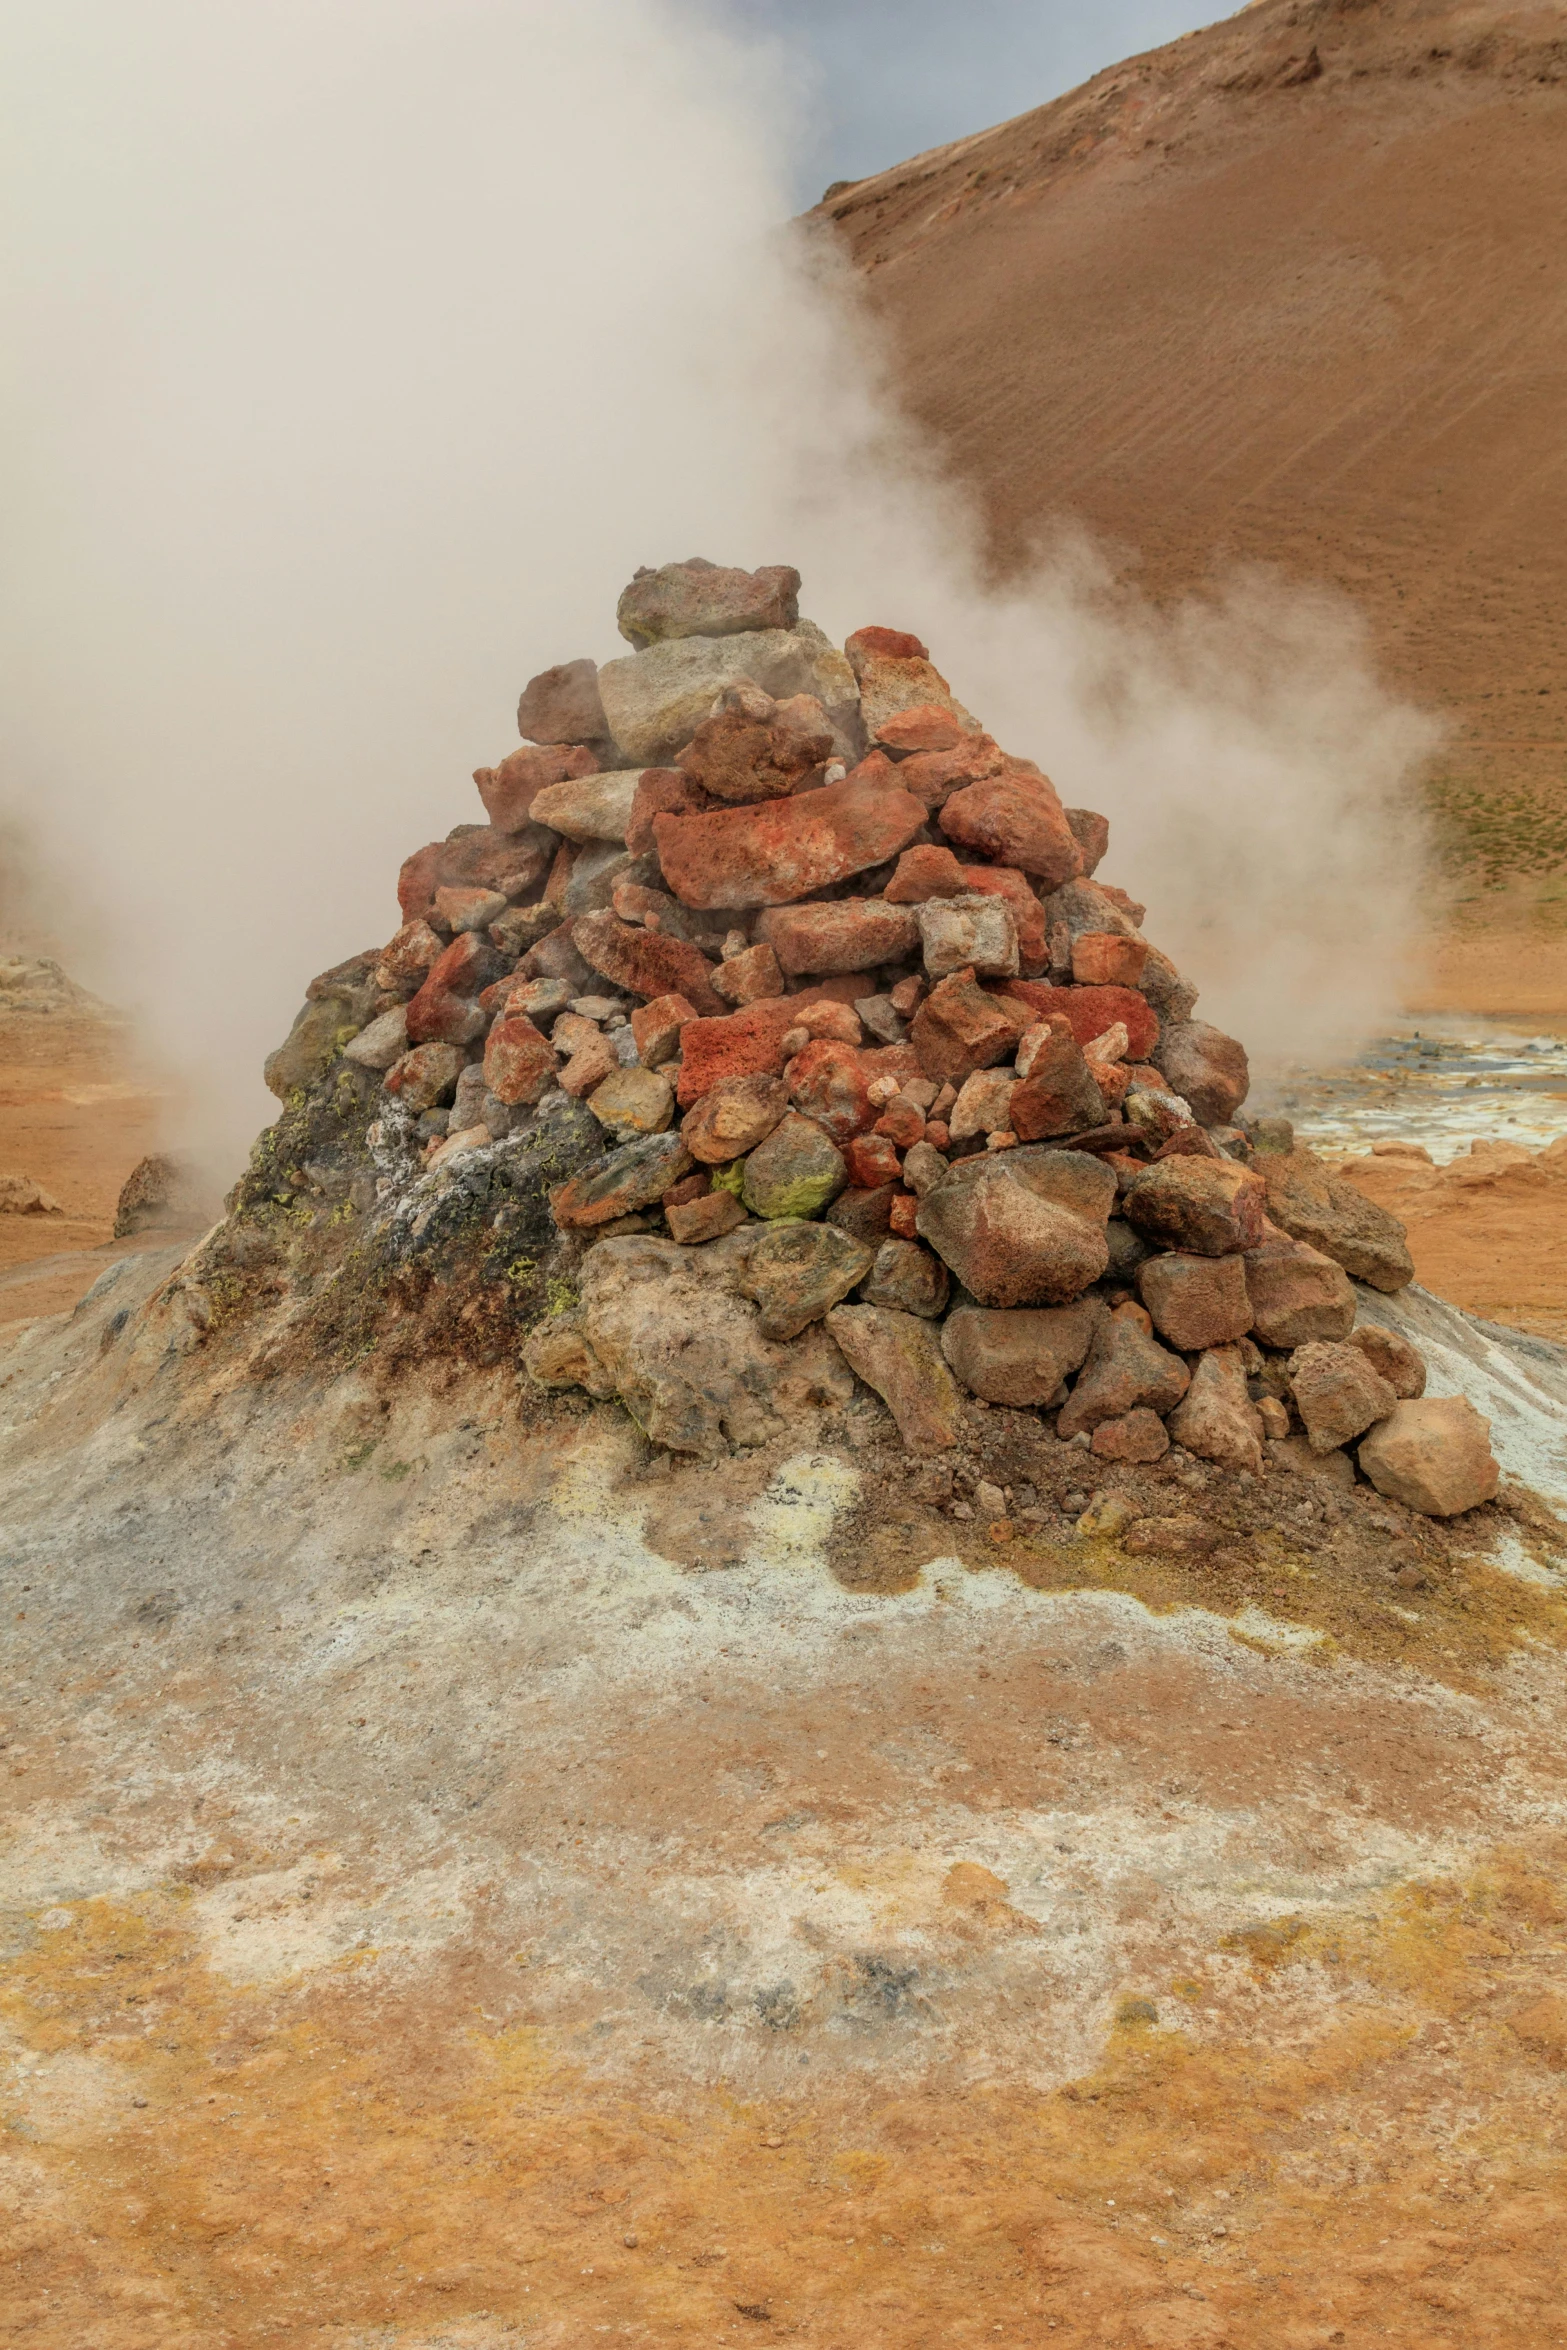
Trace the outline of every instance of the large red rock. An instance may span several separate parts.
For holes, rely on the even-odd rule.
[[[583,917],[572,926],[572,942],[586,964],[616,985],[648,1000],[676,992],[686,998],[700,1014],[718,1015],[724,1002],[711,985],[713,967],[691,942],[623,922],[611,911],[601,911]]]
[[[449,839],[427,845],[404,862],[399,875],[398,894],[403,921],[429,919],[438,888],[462,886],[496,889],[509,898],[520,898],[536,887],[548,871],[555,849],[554,838],[540,826],[515,835],[487,826],[462,827]]]
[[[845,653],[858,678],[863,664],[874,658],[929,660],[929,647],[914,633],[869,624],[855,632],[846,640]]]
[[[992,1067],[1011,1057],[1022,1034],[1033,1024],[1025,1007],[979,987],[971,975],[956,973],[940,981],[920,1005],[911,1024],[911,1041],[923,1075],[959,1084],[977,1069]]]
[[[1201,1353],[1186,1395],[1168,1418],[1169,1435],[1196,1457],[1210,1460],[1234,1473],[1258,1473],[1263,1465],[1264,1422],[1248,1394],[1245,1369],[1239,1348],[1221,1344]]]
[[[1135,988],[1149,952],[1144,940],[1106,932],[1084,932],[1072,941],[1071,966],[1074,981],[1081,985],[1113,985]]]
[[[676,766],[710,796],[724,803],[752,803],[793,794],[806,776],[833,756],[834,736],[822,703],[802,694],[779,701],[743,680],[720,694],[718,706],[677,757]]]
[[[1022,1142],[1033,1142],[1094,1128],[1104,1122],[1104,1099],[1067,1022],[1057,1014],[1030,1032],[1031,1053],[1025,1075],[1011,1093],[1010,1126]]]
[[[1144,1238],[1204,1257],[1256,1251],[1264,1235],[1266,1196],[1260,1176],[1231,1160],[1181,1155],[1160,1160],[1129,1184],[1121,1213]]]
[[[951,751],[918,753],[906,758],[895,768],[899,787],[918,797],[929,811],[938,810],[957,789],[1001,773],[1006,765],[1006,757],[989,734],[969,734]]]
[[[1055,986],[1041,981],[1022,979],[1000,983],[999,992],[1029,1007],[1040,1020],[1057,1013],[1067,1019],[1080,1045],[1085,1046],[1120,1022],[1128,1031],[1127,1059],[1133,1063],[1145,1062],[1159,1038],[1159,1020],[1146,999],[1134,990],[1120,987]]]
[[[1398,1400],[1390,1414],[1361,1443],[1358,1456],[1361,1468],[1378,1492],[1424,1515],[1449,1517],[1493,1499],[1499,1487],[1500,1468],[1490,1449],[1490,1423],[1463,1397]]]
[[[857,1049],[830,1039],[813,1040],[788,1063],[786,1071],[790,1099],[797,1111],[818,1123],[840,1148],[853,1136],[867,1132],[874,1124],[880,1108],[869,1100],[870,1073]]]
[[[673,992],[634,1008],[630,1016],[630,1026],[642,1065],[653,1068],[670,1059],[679,1051],[684,1029],[697,1017],[695,1009],[684,996]]]
[[[1094,873],[1108,851],[1110,830],[1108,819],[1095,811],[1081,808],[1067,808],[1066,813],[1068,822],[1083,854],[1083,871],[1086,876]]]
[[[746,1155],[769,1135],[789,1110],[789,1091],[781,1078],[764,1076],[726,1078],[714,1086],[688,1111],[680,1131],[692,1155],[705,1165],[722,1165]]]
[[[875,743],[898,753],[951,752],[964,741],[966,730],[949,706],[941,704],[923,704],[905,708],[882,720],[874,730]]]
[[[540,790],[564,780],[583,777],[598,771],[598,759],[586,746],[529,743],[504,757],[495,767],[475,770],[474,779],[491,825],[505,833],[517,832],[530,821],[532,803]]]
[[[786,905],[894,857],[917,833],[926,816],[922,804],[896,788],[851,779],[781,800],[700,814],[660,813],[653,818],[653,832],[665,879],[678,898],[690,906],[734,908]]]
[[[901,854],[895,871],[884,892],[887,902],[896,905],[915,905],[936,898],[949,898],[965,894],[971,886],[952,851],[938,844],[919,844]]]
[[[919,1236],[936,1250],[978,1304],[999,1308],[1066,1304],[1104,1275],[1110,1258],[1106,1221],[1115,1197],[1115,1176],[1087,1155],[1065,1149],[1014,1149],[961,1161],[919,1200],[915,1220]]]
[[[1152,1255],[1137,1270],[1138,1293],[1161,1337],[1186,1354],[1233,1343],[1246,1334],[1253,1322],[1247,1275],[1252,1259],[1231,1255],[1215,1257],[1173,1252]]]
[[[1105,1306],[1096,1296],[1066,1306],[1008,1311],[961,1304],[947,1319],[940,1337],[944,1357],[966,1388],[990,1402],[1022,1409],[1050,1404],[1066,1377],[1082,1365]]]
[[[1137,1308],[1124,1306],[1097,1320],[1086,1362],[1058,1421],[1058,1435],[1068,1439],[1143,1408],[1162,1415],[1178,1404],[1188,1389],[1190,1374],[1181,1359],[1158,1344],[1144,1327]]]
[[[1035,875],[1053,889],[1082,872],[1083,857],[1055,788],[1041,772],[1014,759],[999,774],[951,793],[937,819],[948,838],[981,856]]]
[[[490,1019],[474,999],[426,982],[407,1006],[407,1035],[411,1046],[439,1043],[462,1045],[475,1042],[486,1033]]]
[[[723,1018],[693,1018],[680,1029],[681,1067],[677,1095],[682,1106],[689,1106],[724,1078],[756,1074],[779,1075],[785,1066],[782,1041],[789,1028],[797,999],[766,999]]]
[[[784,971],[790,975],[857,973],[900,961],[914,952],[920,935],[914,913],[882,898],[846,898],[815,904],[769,908],[760,915],[752,928],[755,941],[771,947]]]
[[[645,857],[654,847],[653,819],[660,813],[699,813],[713,804],[694,782],[678,768],[650,768],[643,771],[635,790],[625,832],[625,845],[632,854]]]
[[[956,700],[945,678],[933,667],[923,646],[914,651],[920,640],[892,631],[868,628],[856,632],[846,641],[845,652],[859,685],[862,718],[868,737],[875,742],[887,723],[905,712],[941,710],[951,713],[966,731],[978,731],[978,723]]]
[[[403,925],[384,949],[374,974],[377,986],[384,990],[407,986],[407,982],[421,983],[444,950],[444,943],[436,932],[421,918]]]

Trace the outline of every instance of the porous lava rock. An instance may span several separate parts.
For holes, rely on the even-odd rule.
[[[598,687],[597,665],[591,659],[581,658],[552,666],[530,679],[519,700],[516,716],[517,727],[526,747],[553,745],[586,747],[604,764],[613,747]],[[493,823],[503,819],[492,815]]]
[[[916,1229],[979,1304],[995,1307],[1061,1304],[1077,1297],[1104,1273],[1109,1259],[1104,1226],[1115,1195],[1115,1178],[1098,1161],[1079,1153],[1023,1149],[960,1163],[918,1203]]]
[[[755,1074],[722,1079],[710,1088],[683,1119],[681,1133],[687,1147],[698,1162],[708,1165],[725,1164],[747,1154],[765,1140],[789,1110],[788,1088],[780,1077]]]
[[[1218,1346],[1201,1353],[1185,1396],[1168,1417],[1169,1435],[1186,1450],[1234,1472],[1260,1473],[1263,1463],[1263,1422],[1248,1393],[1245,1366],[1238,1347]]]
[[[779,701],[744,680],[721,693],[716,708],[677,757],[678,769],[703,792],[724,803],[745,803],[790,795],[804,778],[833,755],[834,734],[821,702],[806,694]]]
[[[957,789],[943,803],[937,821],[948,838],[967,850],[1037,878],[1052,888],[1082,870],[1082,855],[1054,787],[1039,770],[1012,761],[1003,773]]]
[[[705,908],[745,908],[788,904],[893,858],[919,830],[925,815],[920,803],[894,787],[846,778],[836,783],[751,807],[719,809],[700,814],[660,813],[653,817],[654,842],[669,886],[685,904]]]
[[[1251,1310],[1250,1327],[1261,1344],[1290,1349],[1314,1341],[1330,1341],[1348,1338],[1354,1329],[1356,1306],[1353,1288],[1340,1266],[1319,1251],[1272,1230],[1257,1248],[1247,1251],[1244,1260],[1245,1287]]]
[[[1313,1451],[1323,1452],[1343,1447],[1393,1411],[1399,1399],[1362,1350],[1347,1344],[1317,1341],[1297,1347],[1290,1359],[1290,1388]]]
[[[1262,1182],[1251,1170],[1228,1160],[1182,1155],[1160,1161],[1130,1182],[1121,1208],[1126,1219],[1146,1237],[1175,1249],[1211,1256],[1255,1249],[1263,1237],[1265,1195]]]
[[[1258,1150],[1254,1164],[1265,1186],[1268,1217],[1286,1233],[1332,1259],[1352,1278],[1387,1293],[1413,1281],[1414,1267],[1400,1222],[1390,1213],[1348,1183],[1336,1177],[1310,1152],[1293,1148],[1285,1152]]]
[[[1238,1341],[1252,1327],[1253,1313],[1247,1278],[1249,1260],[1234,1255],[1212,1256],[1172,1251],[1147,1258],[1137,1270],[1138,1293],[1159,1335],[1180,1352],[1189,1353]]]

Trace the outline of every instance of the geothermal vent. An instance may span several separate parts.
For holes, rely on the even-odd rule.
[[[884,1400],[908,1452],[938,1460],[959,1445],[971,1399],[1027,1413],[1071,1458],[1153,1465],[1174,1448],[1247,1478],[1281,1457],[1329,1466],[1424,1514],[1451,1516],[1495,1493],[1486,1424],[1464,1400],[1425,1398],[1421,1356],[1383,1323],[1358,1325],[1356,1282],[1392,1292],[1413,1272],[1398,1223],[1331,1176],[1280,1120],[1247,1120],[1244,1048],[1193,1016],[1197,992],[1140,932],[1143,908],[1099,874],[1109,843],[1103,816],[1063,804],[1041,768],[985,733],[911,634],[866,626],[840,651],[798,613],[798,573],[687,562],[639,573],[618,603],[626,658],[566,663],[532,680],[518,710],[524,745],[475,777],[486,816],[406,860],[395,936],[320,977],[266,1077],[284,1105],[184,1286],[201,1336],[265,1303],[272,1360],[518,1359],[524,1395],[574,1389],[625,1406],[652,1445],[700,1457],[774,1441],[805,1415],[842,1407],[862,1381]]]

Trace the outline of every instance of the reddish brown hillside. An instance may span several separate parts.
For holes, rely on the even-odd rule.
[[[1456,721],[1444,791],[1458,814],[1477,787],[1489,805],[1466,816],[1472,840],[1527,870],[1567,859],[1567,7],[1474,0],[1264,0],[1229,21],[1109,70],[1067,98],[835,193],[822,212],[837,223],[897,339],[908,399],[981,490],[1003,561],[1062,513],[1077,515],[1139,557],[1147,583],[1161,594],[1201,578],[1217,558],[1267,558],[1297,577],[1338,581],[1368,609],[1390,674]]]

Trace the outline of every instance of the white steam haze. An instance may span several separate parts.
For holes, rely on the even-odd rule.
[[[48,875],[47,917],[79,976],[134,1012],[195,1084],[205,1135],[232,1167],[272,1106],[258,1074],[316,971],[392,933],[401,858],[481,811],[469,774],[513,746],[516,694],[547,663],[616,654],[614,599],[635,566],[701,553],[731,564],[797,563],[805,610],[838,638],[870,620],[918,631],[961,696],[1010,749],[1038,757],[1071,803],[1103,807],[1114,828],[1105,874],[1149,902],[1148,933],[1203,984],[1203,1011],[1266,1058],[1336,1047],[1385,1017],[1425,881],[1420,837],[1404,795],[1434,729],[1381,692],[1348,608],[1251,578],[1162,618],[1126,599],[1092,550],[1067,535],[1028,579],[989,589],[969,508],[897,418],[850,291],[785,228],[793,153],[813,101],[787,49],[756,44],[721,9],[654,0],[270,0],[263,9],[229,0],[11,0],[3,24],[6,359],[3,805]]]

